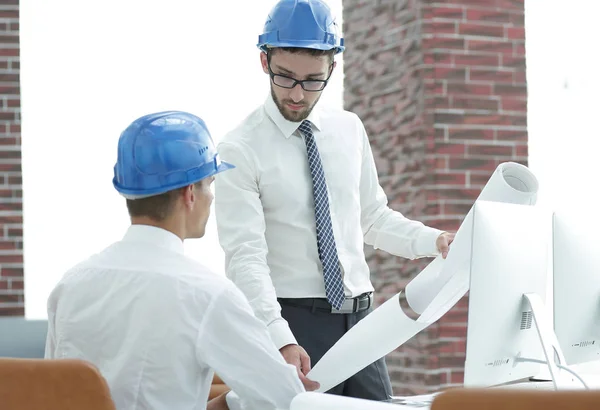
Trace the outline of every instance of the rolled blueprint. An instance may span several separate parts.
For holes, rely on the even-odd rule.
[[[355,325],[321,358],[307,375],[309,379],[317,381],[321,384],[317,392],[325,392],[342,382],[373,362],[389,353],[428,326],[428,324],[417,322],[406,315],[400,305],[400,292],[392,297],[362,320]]]
[[[440,256],[435,259],[416,277],[407,285],[406,292],[407,300],[413,310],[421,315],[416,321],[407,316],[403,311],[399,302],[400,293],[395,295],[350,329],[315,365],[307,377],[320,383],[319,392],[327,391],[350,377],[370,364],[391,352],[444,315],[468,292],[469,280],[469,262],[471,242],[472,208],[456,234],[455,239],[445,260]],[[508,162],[499,165],[477,199],[482,200],[527,205],[534,205],[537,197],[538,181],[528,168],[520,164]]]
[[[292,401],[290,406],[290,410],[374,410],[398,410],[398,405],[394,404],[376,401],[320,393],[310,392],[304,392],[296,396]]]
[[[472,237],[472,227],[473,208],[471,208],[457,232],[456,236],[446,260],[439,256],[408,284],[405,290],[407,301],[412,309],[421,316],[417,320],[424,323],[432,323],[436,321],[442,316],[463,297],[468,290],[469,282],[469,262]],[[499,165],[481,192],[477,200],[508,203],[523,205],[535,205],[539,185],[536,178],[528,168],[517,163],[507,162]]]

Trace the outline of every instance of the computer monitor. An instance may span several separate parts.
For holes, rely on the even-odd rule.
[[[568,364],[571,365],[600,360],[600,252],[599,248],[600,223],[593,221],[598,215],[579,209],[556,211],[553,215],[553,273],[554,329]]]
[[[550,215],[533,206],[519,205],[478,201],[474,206],[472,225],[472,242],[470,258],[470,287],[464,385],[470,387],[490,387],[533,377],[540,372],[540,363],[523,361],[533,359],[549,365],[552,378],[557,380],[558,370],[554,365],[554,355],[562,357],[556,338],[552,331],[552,324],[544,307],[548,274],[548,256],[550,237]]]

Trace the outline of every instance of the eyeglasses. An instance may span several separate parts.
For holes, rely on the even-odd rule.
[[[272,71],[269,62],[268,68],[271,79],[275,85],[284,88],[289,89],[293,89],[298,83],[305,91],[314,92],[320,91],[325,88],[332,73],[333,63],[329,69],[329,74],[326,80],[297,80],[291,77],[279,74],[276,74]]]

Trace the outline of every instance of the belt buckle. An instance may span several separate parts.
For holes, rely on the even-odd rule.
[[[354,305],[355,299],[344,299],[344,301],[340,310],[336,310],[332,305],[331,309],[331,313],[334,314],[341,314],[354,313]]]

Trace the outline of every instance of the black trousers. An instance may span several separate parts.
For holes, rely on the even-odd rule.
[[[322,309],[315,309],[305,306],[294,305],[293,300],[287,299],[284,301],[280,300],[283,318],[287,321],[300,346],[306,350],[311,359],[311,368],[315,365],[328,350],[352,327],[371,312],[371,308],[360,312],[348,314],[333,314]],[[351,397],[382,401],[388,399],[392,394],[392,389],[385,358],[381,358],[340,384],[331,389],[327,393]]]

